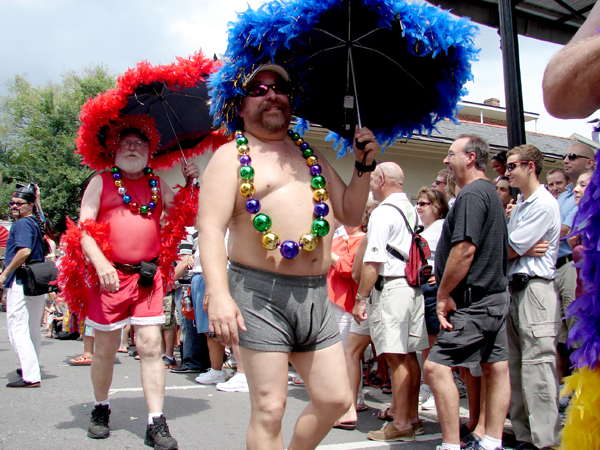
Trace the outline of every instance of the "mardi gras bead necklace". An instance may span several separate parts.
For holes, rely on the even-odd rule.
[[[312,223],[311,232],[303,234],[298,241],[287,240],[282,242],[277,234],[270,230],[273,221],[267,214],[259,213],[261,206],[259,200],[253,197],[255,193],[255,188],[252,182],[254,178],[255,171],[251,164],[248,141],[241,130],[236,132],[236,143],[241,167],[239,172],[242,182],[240,189],[241,195],[248,198],[246,205],[247,213],[254,214],[253,223],[255,230],[263,233],[261,240],[264,248],[271,250],[279,248],[282,256],[287,259],[292,259],[298,256],[300,248],[306,251],[312,251],[317,247],[318,237],[326,236],[330,230],[330,224],[323,218],[329,214],[329,206],[325,203],[329,196],[328,192],[325,188],[326,182],[325,178],[321,175],[322,169],[314,152],[310,147],[300,136],[292,130],[288,130],[288,135],[301,150],[312,175],[311,185],[314,190],[313,199],[317,202],[314,207],[314,213],[317,217]]]
[[[145,175],[152,193],[150,201],[145,205],[140,205],[136,202],[132,201],[132,197],[127,194],[127,189],[123,184],[122,175],[118,167],[114,166],[111,170],[115,185],[119,194],[122,198],[123,203],[129,206],[129,207],[132,212],[150,216],[152,214],[151,211],[155,209],[160,197],[160,190],[158,180],[156,180],[153,171],[150,167],[144,167],[144,173]]]

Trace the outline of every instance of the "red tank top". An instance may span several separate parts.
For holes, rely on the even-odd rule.
[[[113,261],[126,264],[138,264],[142,261],[149,261],[159,255],[160,249],[160,219],[162,212],[162,195],[156,207],[149,216],[131,212],[128,205],[124,203],[114,184],[114,180],[110,172],[101,173],[103,185],[97,222],[110,222],[110,229],[109,242],[112,246],[111,257]],[[133,202],[143,205],[148,203],[152,194],[146,176],[144,176],[135,180],[123,177],[123,185],[127,190],[127,195],[131,196]],[[162,181],[157,177],[158,182],[162,192]]]

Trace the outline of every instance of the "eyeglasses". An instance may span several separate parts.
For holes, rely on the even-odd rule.
[[[526,165],[530,162],[528,161],[521,161],[517,163],[510,163],[506,164],[506,168],[507,172],[512,172],[517,166],[522,165]]]
[[[444,181],[441,181],[436,179],[433,183],[434,185],[439,186],[441,184],[448,184]]]
[[[121,146],[125,148],[129,148],[133,147],[138,150],[144,148],[148,144],[142,141],[132,141],[126,140],[121,142]]]
[[[417,201],[416,206],[421,207],[423,207],[429,205],[431,204],[428,202],[418,202]]]
[[[16,202],[10,201],[9,204],[11,207],[16,206],[19,208],[24,205],[30,204],[30,202]]]
[[[590,159],[592,158],[583,155],[579,155],[574,153],[568,153],[570,154],[566,154],[564,159],[568,158],[572,161],[577,159],[578,158],[583,158]]]
[[[275,94],[289,95],[289,85],[286,83],[277,83],[275,84],[267,85],[265,84],[253,85],[247,88],[246,94],[251,97],[261,97],[267,94],[269,89],[272,89]]]

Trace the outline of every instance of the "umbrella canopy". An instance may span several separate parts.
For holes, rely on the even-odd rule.
[[[82,123],[78,132],[77,150],[83,157],[82,163],[96,170],[105,169],[113,164],[121,130],[132,127],[141,129],[150,140],[151,166],[156,169],[166,169],[172,167],[180,160],[200,154],[209,148],[215,149],[228,141],[222,132],[215,131],[209,111],[206,78],[219,67],[213,59],[204,57],[200,51],[189,58],[179,58],[174,64],[153,66],[146,62],[142,62],[119,77],[116,88],[92,98],[83,106],[80,117]]]
[[[465,19],[454,19],[448,12],[427,4],[409,4],[399,0],[296,0],[289,2],[271,2],[254,11],[250,10],[240,14],[237,22],[230,29],[229,44],[226,56],[231,60],[211,80],[212,109],[216,123],[226,122],[232,131],[239,126],[230,105],[232,97],[243,92],[243,85],[247,77],[258,64],[271,61],[284,65],[295,83],[291,104],[297,116],[329,128],[337,134],[336,139],[343,142],[342,155],[350,148],[355,124],[371,128],[382,146],[389,145],[399,138],[408,138],[415,132],[431,132],[437,121],[455,117],[457,101],[466,93],[463,86],[471,78],[470,63],[477,55],[472,41],[477,29]]]

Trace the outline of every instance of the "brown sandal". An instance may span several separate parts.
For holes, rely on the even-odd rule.
[[[385,409],[387,410],[381,411],[379,412],[377,416],[380,420],[389,421],[393,421],[395,417],[394,415],[390,414],[390,408]]]

